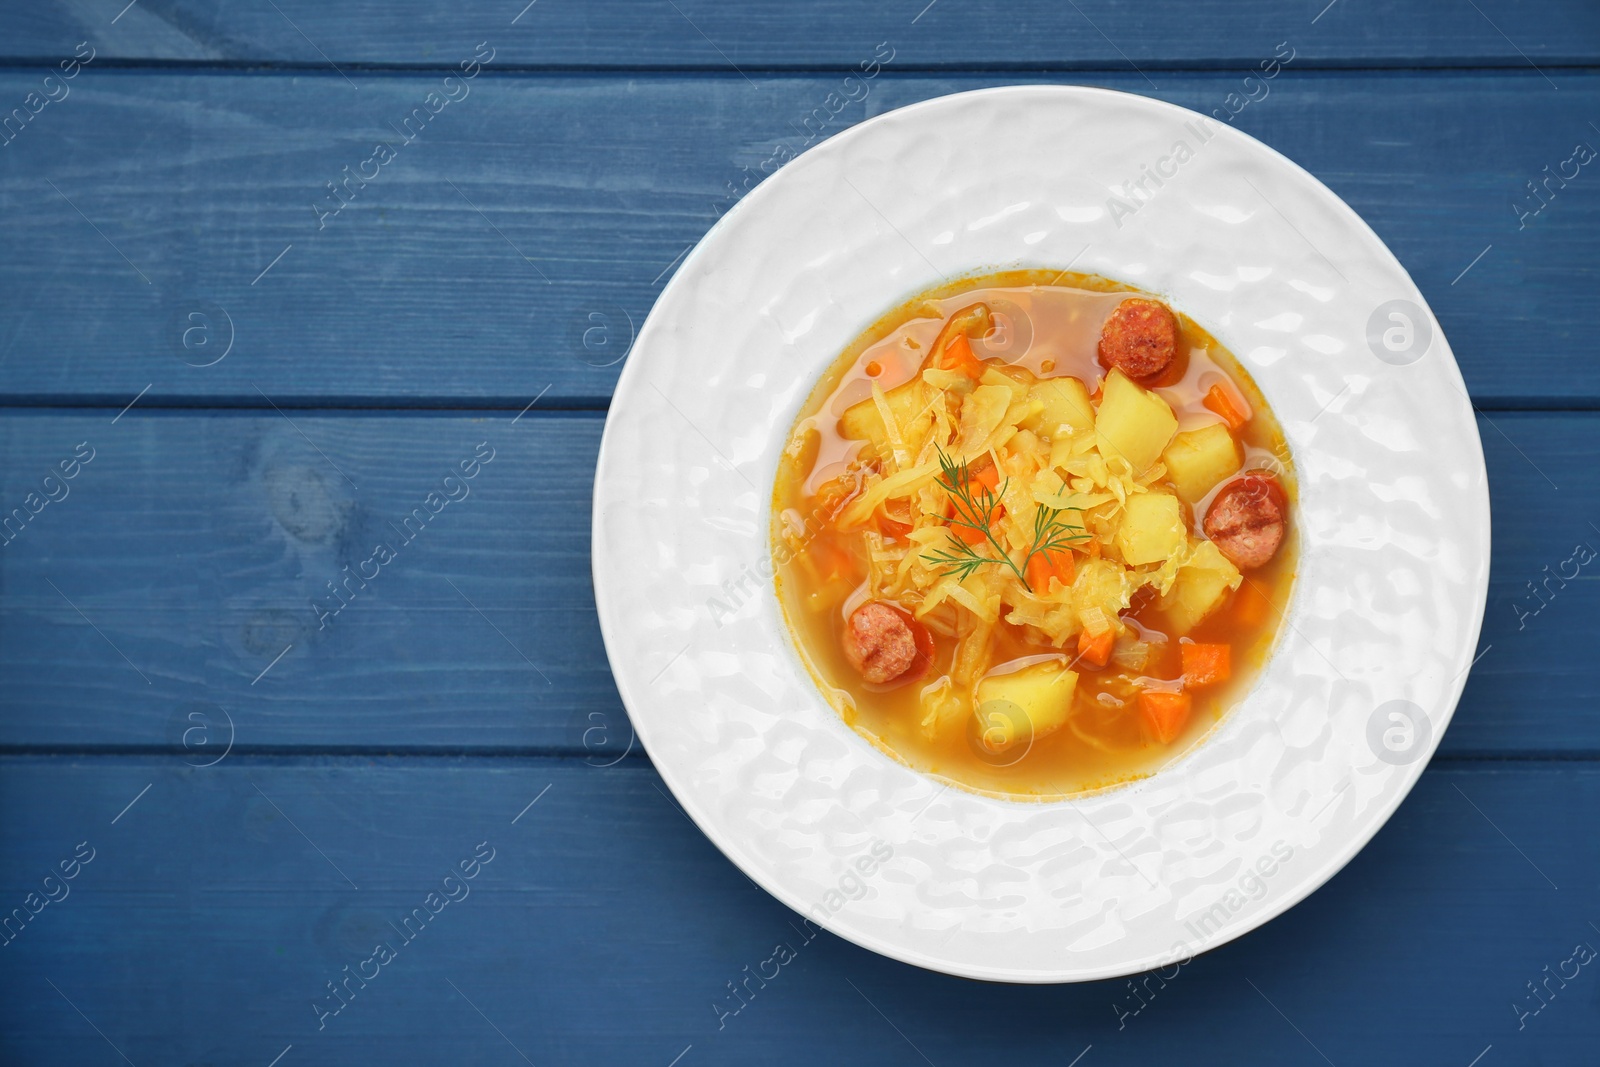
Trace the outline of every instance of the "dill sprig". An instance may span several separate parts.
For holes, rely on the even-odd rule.
[[[1040,506],[1036,509],[1032,542],[1019,567],[999,541],[994,530],[995,512],[999,507],[1009,484],[1009,477],[995,491],[978,482],[975,491],[969,463],[963,460],[958,463],[936,445],[941,472],[938,483],[950,497],[954,510],[948,525],[970,529],[982,534],[986,545],[992,545],[998,557],[981,553],[978,547],[952,535],[949,549],[924,555],[923,559],[943,574],[964,581],[985,564],[998,564],[1008,567],[1031,593],[1025,571],[1034,556],[1052,551],[1062,551],[1088,536],[1081,527],[1061,520],[1064,510],[1082,511],[1078,508],[1059,509]]]

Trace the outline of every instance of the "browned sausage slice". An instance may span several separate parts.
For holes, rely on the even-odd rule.
[[[1172,311],[1158,301],[1133,297],[1118,304],[1104,324],[1098,347],[1099,362],[1108,370],[1116,368],[1135,381],[1148,381],[1161,375],[1172,362],[1177,349],[1178,325]]]
[[[931,657],[931,637],[923,627],[906,613],[883,601],[868,601],[855,610],[847,620],[842,641],[845,657],[869,684],[884,684],[903,678],[914,666],[925,669]]]
[[[1212,501],[1203,523],[1205,534],[1229,560],[1242,570],[1251,570],[1264,565],[1272,559],[1284,540],[1287,526],[1286,498],[1276,480],[1267,474],[1250,472],[1225,486]]]

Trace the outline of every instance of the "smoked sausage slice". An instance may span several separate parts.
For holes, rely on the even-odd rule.
[[[1212,500],[1203,523],[1205,533],[1223,555],[1241,570],[1251,570],[1264,565],[1272,559],[1282,544],[1287,530],[1286,496],[1274,477],[1264,472],[1251,471],[1227,484]]]
[[[1147,382],[1160,376],[1172,362],[1177,348],[1178,324],[1171,310],[1157,301],[1133,297],[1117,305],[1103,326],[1098,348],[1099,363],[1108,370],[1119,369],[1134,381]]]
[[[926,628],[904,611],[884,601],[868,601],[856,609],[847,619],[842,640],[845,657],[869,684],[884,684],[920,675],[932,658],[932,639]]]

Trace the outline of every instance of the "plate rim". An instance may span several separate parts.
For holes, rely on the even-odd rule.
[[[651,758],[651,766],[672,792],[674,803],[739,871],[810,924],[878,954],[931,971],[965,978],[1022,985],[1064,984],[1119,978],[1190,960],[1255,931],[1310,897],[1361,853],[1405,801],[1431,763],[1453,718],[1468,680],[1486,612],[1492,550],[1491,502],[1481,434],[1475,419],[1470,422],[1476,468],[1484,474],[1471,488],[1474,506],[1484,517],[1482,570],[1475,583],[1472,616],[1462,638],[1467,666],[1442,690],[1436,705],[1439,714],[1423,753],[1404,767],[1388,800],[1365,811],[1359,827],[1336,849],[1328,849],[1313,870],[1233,929],[1207,940],[1186,957],[1169,952],[1109,966],[1050,970],[1019,970],[938,959],[915,947],[815,918],[801,899],[771,878],[766,870],[699,811],[671,765]],[[938,95],[874,115],[816,144],[794,159],[831,147],[835,152],[888,120],[978,97],[1104,98],[1123,106],[1142,107],[1186,120],[1201,119],[1253,149],[1262,151],[1307,183],[1324,205],[1332,206],[1421,298],[1423,293],[1397,256],[1356,210],[1310,171],[1268,144],[1231,125],[1221,125],[1198,111],[1141,93],[1073,83],[1013,83]],[[652,745],[631,708],[645,704],[617,663],[617,624],[600,590],[604,582],[596,546],[603,544],[601,484],[614,463],[613,420],[644,382],[638,359],[626,359],[613,388],[596,459],[590,530],[590,565],[598,620],[612,676],[635,736],[648,754]],[[659,328],[658,309],[690,283],[691,265],[706,257],[714,238],[735,220],[757,210],[777,184],[769,180],[787,168],[787,163],[770,174],[718,218],[683,259],[656,298],[628,353],[631,357]],[[1431,305],[1423,298],[1418,303],[1432,324],[1446,360],[1442,369],[1471,402],[1459,365]],[[1034,803],[1066,806],[1075,802],[1071,797]]]

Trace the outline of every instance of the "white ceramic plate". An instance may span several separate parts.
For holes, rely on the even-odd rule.
[[[1490,527],[1485,469],[1472,411],[1447,341],[1406,272],[1360,218],[1314,177],[1250,137],[1163,102],[1085,87],[1008,87],[940,98],[878,117],[840,134],[781,169],[718,222],[673,277],[640,333],[612,400],[594,486],[593,567],[599,618],[620,693],[655,766],[690,816],[736,864],[781,901],[846,939],[903,961],[973,978],[1031,982],[1090,980],[1170,965],[1244,933],[1298,902],[1340,869],[1377,831],[1414,784],[1450,718],[1473,658],[1487,590]],[[1214,333],[1249,369],[1282,423],[1297,467],[1301,563],[1285,631],[1250,695],[1191,753],[1154,777],[1108,793],[1053,803],[1017,803],[949,788],[892,760],[850,730],[819,694],[790,642],[771,582],[769,521],[777,457],[800,406],[842,348],[888,309],[948,278],[997,269],[1070,267],[1151,289]]]

